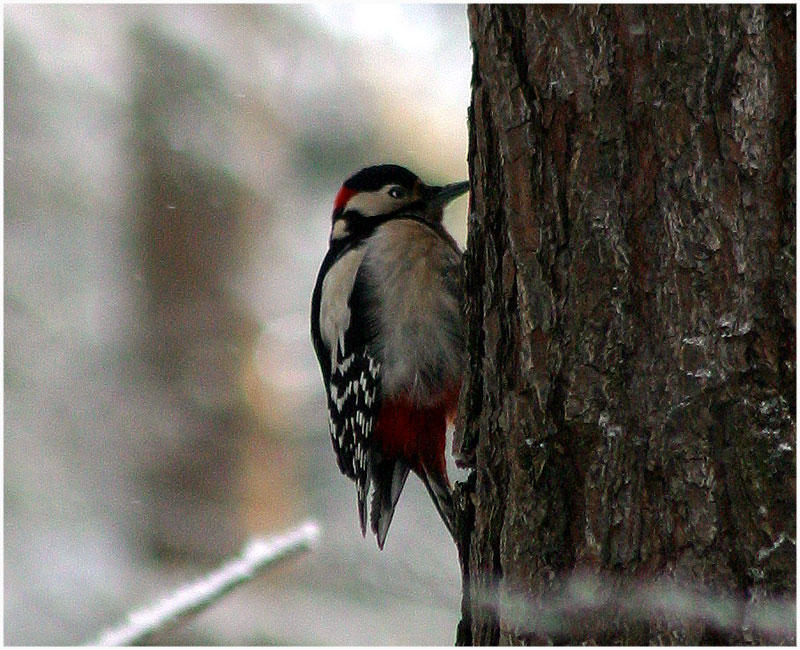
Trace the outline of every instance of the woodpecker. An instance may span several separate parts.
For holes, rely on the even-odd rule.
[[[329,248],[320,268],[312,298],[311,334],[326,390],[331,439],[340,471],[355,482],[361,533],[366,536],[368,501],[371,492],[370,525],[382,550],[399,497],[411,470],[422,480],[448,530],[453,533],[453,505],[445,458],[445,432],[456,411],[465,355],[461,309],[460,248],[442,225],[443,206],[468,190],[468,181],[439,186],[425,185],[416,175],[399,165],[387,164],[364,168],[346,180],[334,199]]]

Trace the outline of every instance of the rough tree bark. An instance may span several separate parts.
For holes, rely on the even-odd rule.
[[[468,10],[474,53],[470,149],[473,206],[466,263],[470,365],[460,408],[456,450],[476,471],[458,488],[460,547],[465,582],[459,643],[744,643],[795,642],[752,623],[755,608],[767,599],[795,596],[795,7],[605,6],[475,6]],[[642,610],[639,617],[612,601],[551,622],[536,619],[547,603],[568,601],[568,579],[578,571],[624,590],[663,582],[733,603],[733,610],[709,619],[692,611]]]

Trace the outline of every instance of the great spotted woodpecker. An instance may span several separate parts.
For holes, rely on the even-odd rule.
[[[329,248],[320,268],[312,298],[311,333],[326,389],[331,438],[340,470],[356,484],[361,533],[366,535],[367,501],[372,487],[371,526],[381,550],[409,470],[419,475],[449,531],[453,531],[453,507],[445,460],[445,434],[448,421],[455,415],[465,355],[461,309],[462,293],[459,276],[460,248],[442,225],[443,208],[449,201],[467,191],[468,181],[431,187],[403,167],[386,164],[363,169],[346,180],[334,200]]]

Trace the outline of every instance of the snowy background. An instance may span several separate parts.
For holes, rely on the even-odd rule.
[[[459,615],[460,581],[456,552],[418,480],[409,480],[382,553],[358,528],[354,486],[338,473],[327,435],[322,386],[308,335],[309,301],[316,273],[326,248],[332,199],[345,176],[364,166],[382,162],[405,164],[431,183],[466,179],[467,121],[471,57],[465,7],[456,5],[146,6],[5,6],[4,379],[4,631],[6,644],[78,644],[240,550],[250,536],[281,531],[312,517],[322,525],[319,548],[238,589],[203,613],[152,638],[158,644],[452,644]],[[464,243],[466,198],[450,208],[447,226]]]

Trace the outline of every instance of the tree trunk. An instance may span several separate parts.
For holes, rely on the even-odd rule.
[[[472,6],[468,9],[474,52],[470,147],[473,210],[466,261],[469,368],[461,400],[456,450],[475,471],[457,491],[464,597],[458,643],[657,644],[794,643],[795,534],[795,7],[711,6]]]

